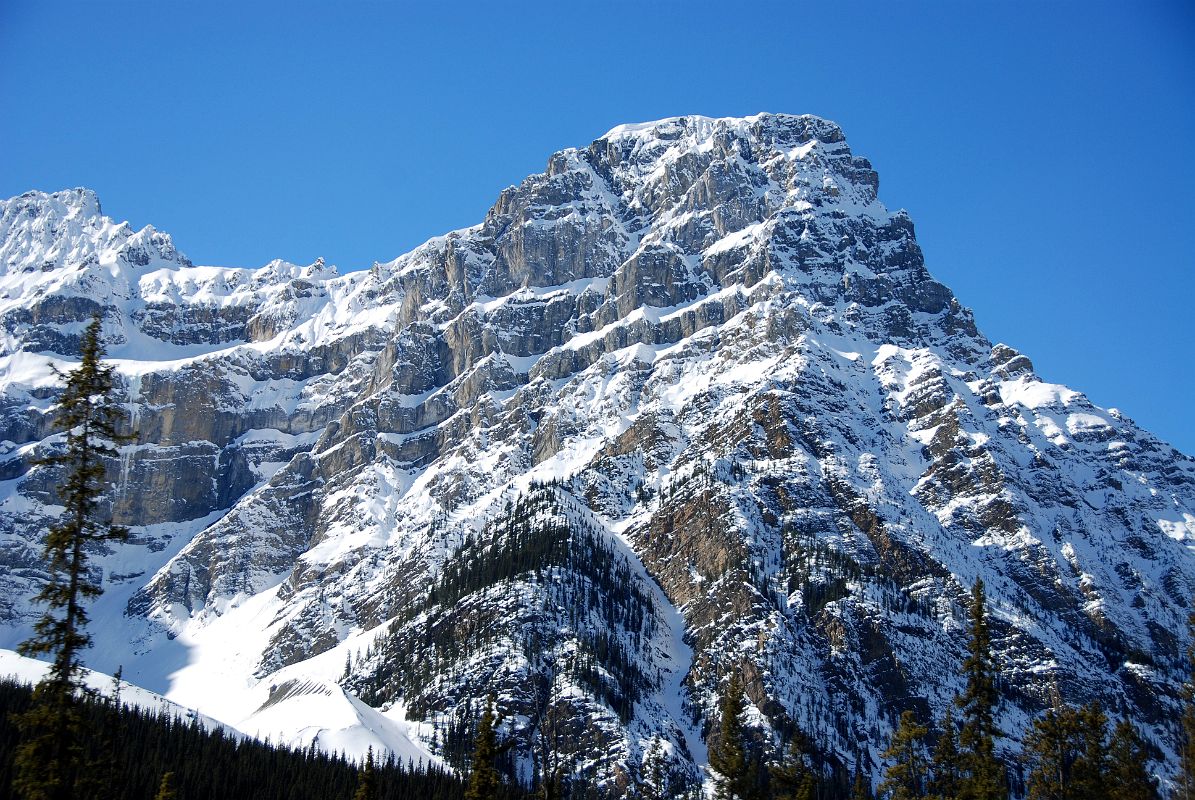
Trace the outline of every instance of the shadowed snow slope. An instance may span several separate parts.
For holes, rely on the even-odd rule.
[[[123,681],[119,684],[119,695],[122,703],[148,712],[195,720],[209,730],[222,729],[227,733],[240,737],[241,733],[232,727],[173,702],[159,695]],[[49,670],[50,664],[20,655],[10,650],[0,649],[0,675],[28,684],[37,684]],[[117,686],[114,677],[86,669],[82,677],[85,685],[102,697],[111,698],[115,696]]]

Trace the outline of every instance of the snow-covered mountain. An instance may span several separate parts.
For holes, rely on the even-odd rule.
[[[192,266],[164,233],[112,223],[91,192],[29,193],[0,204],[0,510],[0,646],[21,641],[37,612],[39,534],[55,511],[54,472],[29,460],[52,443],[53,367],[69,368],[83,325],[99,309],[137,438],[111,466],[113,514],[135,528],[132,542],[95,555],[106,589],[92,616],[98,641],[90,662],[233,725],[287,703],[286,724],[324,729],[319,704],[341,697],[369,728],[381,716],[421,751],[456,760],[488,695],[497,696],[524,775],[547,744],[567,772],[618,793],[640,777],[646,759],[665,760],[678,782],[698,782],[719,694],[731,670],[744,675],[757,737],[776,743],[800,728],[830,761],[876,773],[892,722],[905,708],[939,716],[959,686],[966,591],[977,576],[988,585],[1002,674],[1004,749],[1015,753],[1026,718],[1060,695],[1132,716],[1158,745],[1156,771],[1171,772],[1188,612],[1195,589],[1195,463],[1116,412],[1038,377],[1027,357],[983,337],[966,308],[927,272],[908,215],[879,203],[877,175],[832,122],[809,116],[759,115],[743,119],[678,118],[616,128],[586,147],[553,154],[545,171],[503,192],[481,224],[436,238],[394,261],[342,276],[324,265],[269,264],[257,270]]]

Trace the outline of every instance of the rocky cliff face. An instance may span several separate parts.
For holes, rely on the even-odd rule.
[[[89,191],[23,195],[0,204],[0,440],[0,617],[16,642],[35,612],[38,532],[53,512],[55,476],[29,459],[52,444],[53,364],[68,366],[85,319],[101,309],[137,439],[111,467],[113,513],[136,527],[132,543],[96,557],[106,585],[97,668],[128,664],[148,684],[206,709],[195,671],[219,658],[239,692],[319,677],[397,716],[435,757],[456,758],[486,695],[497,694],[524,775],[548,748],[564,772],[620,793],[661,759],[678,784],[698,782],[720,690],[732,669],[745,676],[756,736],[769,744],[802,729],[830,761],[876,773],[892,721],[906,708],[939,715],[957,689],[966,590],[977,576],[989,586],[1004,692],[1005,747],[1055,692],[1074,701],[1095,697],[1144,726],[1158,744],[1156,770],[1173,770],[1174,722],[1195,572],[1195,463],[1116,413],[1036,376],[1027,357],[982,337],[968,310],[928,274],[908,216],[879,203],[877,175],[830,121],[762,114],[748,119],[680,118],[614,129],[588,147],[553,154],[546,171],[504,191],[481,224],[434,239],[392,262],[351,274],[275,262],[258,270],[193,267],[164,234],[111,223]]]

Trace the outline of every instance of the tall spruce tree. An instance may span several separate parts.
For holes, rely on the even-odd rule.
[[[789,743],[787,754],[783,761],[770,769],[770,775],[773,797],[777,800],[814,800],[818,782],[817,778],[806,762],[808,744],[805,735],[799,731],[794,734]]]
[[[663,748],[662,739],[654,736],[645,755],[638,790],[644,800],[667,800],[673,796],[669,771],[666,757]],[[540,792],[546,797],[547,792]]]
[[[379,790],[377,772],[373,751],[371,746],[367,751],[366,760],[358,775],[357,786],[352,800],[379,800],[380,795]]]
[[[742,800],[750,795],[750,768],[745,747],[741,715],[745,706],[744,688],[737,670],[729,678],[726,691],[722,698],[719,736],[715,747],[710,748],[709,759],[710,766],[718,773],[716,797],[720,800]]]
[[[924,741],[928,731],[926,727],[919,724],[913,711],[907,710],[902,713],[898,725],[894,731],[889,746],[882,755],[889,763],[884,779],[878,787],[878,796],[890,800],[915,800],[925,797],[927,768]]]
[[[996,670],[987,615],[985,588],[982,579],[976,579],[971,592],[968,654],[961,669],[966,680],[965,692],[955,700],[963,719],[959,738],[962,772],[959,784],[959,800],[1005,800],[1008,796],[1005,770],[995,754],[995,739],[999,734],[995,722],[995,711],[999,698],[996,686]]]
[[[960,772],[960,756],[958,742],[958,733],[952,710],[948,706],[943,718],[938,740],[932,756],[932,777],[929,782],[929,796],[943,800],[953,800],[959,795]]]
[[[1083,707],[1077,712],[1078,724],[1080,732],[1078,756],[1074,765],[1072,778],[1076,796],[1091,800],[1108,800],[1108,787],[1107,779],[1108,765],[1107,718],[1097,700]]]
[[[472,757],[468,784],[465,794],[465,800],[492,800],[497,797],[502,785],[501,776],[497,767],[497,761],[500,751],[497,741],[497,722],[494,709],[495,699],[491,694],[487,700],[487,704],[479,722]]]
[[[1180,720],[1179,739],[1179,771],[1175,778],[1175,784],[1171,795],[1174,800],[1195,800],[1195,612],[1188,617],[1188,628],[1189,644],[1187,652],[1189,676],[1183,688],[1183,706]]]
[[[98,596],[103,589],[91,579],[88,569],[88,547],[97,542],[127,540],[128,530],[101,518],[100,505],[106,473],[104,458],[116,455],[115,443],[125,439],[117,430],[125,415],[113,398],[113,367],[102,364],[101,317],[97,313],[83,334],[80,365],[65,376],[65,387],[56,407],[56,424],[66,431],[65,450],[38,463],[62,467],[64,480],[57,490],[64,511],[59,521],[48,530],[42,551],[49,579],[35,599],[48,607],[34,626],[34,635],[18,648],[27,656],[53,655],[51,669],[35,689],[33,706],[17,719],[22,739],[16,750],[14,788],[29,800],[63,800],[81,795],[80,780],[85,780],[80,732],[83,721],[78,698],[83,692],[81,652],[91,644],[84,602]]]
[[[1146,765],[1148,758],[1145,747],[1135,726],[1127,719],[1122,719],[1115,728],[1109,745],[1108,780],[1108,800],[1158,800],[1159,795],[1155,784],[1146,771]]]
[[[1023,756],[1030,769],[1028,780],[1028,800],[1108,800],[1110,787],[1108,782],[1109,760],[1107,740],[1107,719],[1097,701],[1078,709],[1066,706],[1048,710],[1034,722],[1024,741]]]
[[[1078,800],[1084,796],[1076,792],[1075,777],[1076,763],[1082,758],[1083,736],[1080,713],[1073,708],[1063,706],[1047,710],[1043,715],[1034,721],[1023,743],[1023,757],[1029,769],[1027,799],[1032,800]]]

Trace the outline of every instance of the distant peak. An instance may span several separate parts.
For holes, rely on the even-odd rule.
[[[94,190],[82,187],[51,192],[46,192],[35,190],[29,191],[5,201],[0,199],[0,208],[8,207],[16,209],[23,208],[37,214],[49,212],[65,218],[78,217],[102,217],[102,211],[98,195]]]
[[[146,270],[165,265],[190,266],[189,260],[176,249],[170,236],[147,225],[136,231],[128,222],[116,222],[103,214],[97,193],[90,188],[79,187],[52,192],[29,191],[7,200],[0,200],[0,268],[8,273],[51,272],[57,267],[75,270],[101,269],[115,275],[121,270]]]
[[[335,277],[339,274],[335,265],[328,265],[321,255],[311,264],[302,269],[302,273],[304,277],[325,279]]]
[[[725,117],[717,118],[698,115],[675,116],[648,122],[621,124],[608,131],[601,139],[615,139],[627,137],[664,139],[675,138],[686,133],[693,134],[700,139],[719,131],[736,131],[757,137],[766,132],[773,135],[780,133],[802,137],[806,140],[813,138],[829,142],[840,141],[844,138],[840,127],[832,121],[813,115],[798,115],[761,112],[747,117]]]

